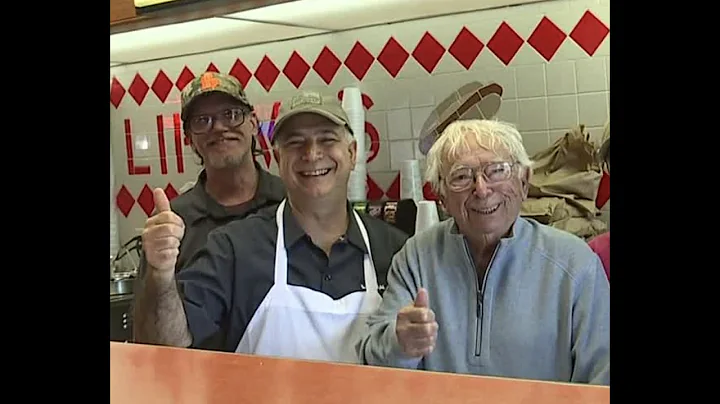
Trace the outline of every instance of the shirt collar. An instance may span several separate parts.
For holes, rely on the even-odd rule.
[[[207,175],[204,168],[198,176],[198,180],[194,186],[189,192],[192,196],[193,215],[189,218],[191,222],[207,217],[212,217],[216,219],[222,219],[234,216],[236,215],[227,209],[212,198],[206,191],[205,186],[207,179]],[[254,165],[258,173],[258,183],[256,193],[250,201],[249,210],[255,210],[262,206],[280,203],[285,196],[285,189],[281,179],[262,169],[258,163],[254,161]]]
[[[289,203],[286,203],[283,214],[284,226],[284,240],[286,249],[290,248],[302,238],[305,237],[309,238],[298,222],[293,213]],[[368,253],[367,247],[361,234],[353,209],[348,201],[346,207],[350,218],[347,231],[344,236],[348,242],[366,254]]]

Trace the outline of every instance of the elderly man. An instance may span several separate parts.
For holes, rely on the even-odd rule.
[[[600,261],[583,240],[570,234],[518,216],[522,202],[526,196],[531,172],[529,159],[517,130],[509,124],[487,120],[460,120],[449,125],[429,151],[427,175],[443,202],[451,218],[411,238],[394,258],[380,309],[369,320],[369,332],[357,345],[359,356],[368,364],[503,377],[600,384],[609,384],[610,362],[609,317],[609,285]]]
[[[287,188],[288,197],[277,206],[213,231],[207,244],[187,267],[175,276],[173,269],[177,256],[177,247],[183,237],[184,225],[180,217],[172,212],[163,193],[157,188],[154,193],[160,212],[148,221],[143,234],[143,247],[150,266],[147,287],[139,298],[136,316],[141,317],[143,342],[191,347],[218,331],[225,335],[224,344],[216,349],[235,352],[295,358],[358,363],[353,341],[363,334],[368,316],[378,308],[381,298],[378,285],[384,286],[391,259],[407,239],[406,235],[383,221],[354,213],[347,200],[347,182],[356,159],[356,144],[348,126],[348,117],[336,99],[306,91],[283,103],[273,139],[277,154],[281,177]]]

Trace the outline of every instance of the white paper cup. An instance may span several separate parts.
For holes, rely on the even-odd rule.
[[[422,200],[417,203],[417,213],[415,227],[415,235],[430,228],[439,222],[439,218],[437,205],[435,201]]]

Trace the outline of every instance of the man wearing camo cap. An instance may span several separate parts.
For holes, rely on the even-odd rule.
[[[193,188],[174,199],[170,205],[172,210],[182,218],[186,229],[180,248],[176,270],[182,269],[197,250],[204,245],[211,230],[234,220],[243,218],[265,206],[278,204],[284,196],[284,187],[280,178],[265,171],[254,159],[258,154],[255,136],[258,132],[259,124],[240,82],[233,76],[212,72],[208,72],[192,80],[183,90],[181,96],[181,114],[184,132],[191,141],[191,147],[203,167]]]
[[[194,348],[208,336],[218,332],[224,336],[224,344],[217,349],[232,352],[303,359],[359,363],[353,344],[366,327],[366,318],[379,306],[392,256],[404,245],[407,235],[381,220],[354,212],[347,200],[347,182],[355,163],[356,143],[348,125],[348,118],[337,99],[312,92],[302,92],[282,103],[272,142],[277,153],[280,175],[287,189],[287,197],[277,206],[265,209],[243,220],[236,221],[212,233],[206,245],[184,271],[178,274],[176,284],[172,271],[176,252],[168,248],[181,238],[183,230],[171,213],[165,213],[166,228],[146,232],[144,250],[153,272],[153,284],[144,295],[143,332],[144,342]]]
[[[184,229],[184,236],[165,247],[171,249],[175,257],[174,268],[176,272],[182,270],[188,263],[194,254],[204,246],[211,231],[234,220],[242,219],[264,207],[276,205],[284,198],[285,190],[280,178],[262,169],[255,159],[259,152],[256,148],[255,136],[258,132],[259,124],[240,82],[232,76],[208,71],[191,81],[183,90],[181,96],[181,116],[185,134],[191,141],[191,148],[198,157],[203,167],[194,186],[169,203],[162,190],[155,190],[156,215],[148,219],[143,235],[143,242],[152,247],[157,234],[168,225],[161,208],[167,205],[173,214],[174,223]],[[141,279],[146,268],[144,256],[141,265]]]

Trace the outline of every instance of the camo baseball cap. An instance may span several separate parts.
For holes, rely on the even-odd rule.
[[[275,142],[276,134],[280,133],[281,126],[291,117],[301,113],[312,113],[320,115],[339,125],[347,127],[352,132],[349,123],[349,119],[340,102],[334,97],[324,96],[317,92],[309,91],[303,91],[298,94],[282,102],[280,108],[277,121],[276,121],[273,132],[274,134],[271,143]]]
[[[206,72],[189,82],[181,92],[181,116],[182,120],[186,120],[190,105],[201,95],[213,92],[217,92],[226,94],[252,108],[252,106],[248,100],[240,82],[233,76],[221,73],[213,72]]]

